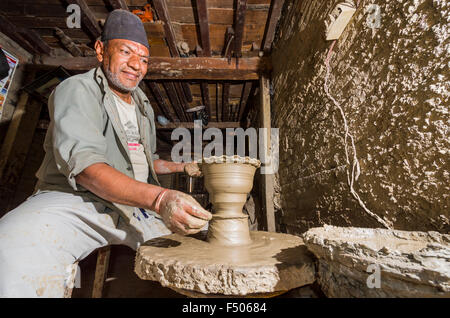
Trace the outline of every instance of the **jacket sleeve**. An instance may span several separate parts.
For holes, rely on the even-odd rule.
[[[101,101],[88,84],[88,83],[78,78],[69,78],[61,83],[52,94],[49,100],[49,107],[50,113],[54,122],[53,139],[53,146],[55,159],[58,170],[67,178],[68,182],[74,190],[78,190],[75,177],[86,168],[95,163],[105,163],[111,165],[108,161],[106,157],[107,144],[102,132],[103,122],[101,107]]]

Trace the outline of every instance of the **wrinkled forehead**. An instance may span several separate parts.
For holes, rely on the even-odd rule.
[[[113,39],[108,41],[108,45],[109,47],[118,49],[123,48],[127,48],[131,50],[134,53],[140,56],[145,57],[149,57],[149,50],[145,46],[140,43],[129,40],[123,39]]]

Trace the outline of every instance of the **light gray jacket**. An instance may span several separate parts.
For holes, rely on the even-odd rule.
[[[105,163],[130,177],[134,178],[125,132],[122,126],[113,96],[103,71],[99,67],[85,73],[70,77],[57,86],[50,96],[48,105],[51,121],[45,138],[44,147],[46,153],[42,164],[36,175],[39,180],[34,191],[62,191],[90,197],[117,211],[132,225],[136,220],[133,216],[134,208],[104,200],[77,184],[74,177],[89,166],[95,163]],[[136,110],[137,118],[141,139],[149,165],[149,172],[148,183],[159,184],[153,165],[153,160],[158,159],[156,152],[156,136],[154,118],[154,113],[149,101],[143,92],[138,87],[132,94],[137,105]]]

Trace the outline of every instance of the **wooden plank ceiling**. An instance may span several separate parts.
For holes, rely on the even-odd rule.
[[[94,54],[93,45],[109,12],[116,8],[130,10],[142,10],[147,3],[151,5],[155,21],[144,23],[151,48],[151,70],[141,86],[149,97],[157,115],[163,115],[171,121],[185,123],[192,122],[192,114],[186,112],[187,109],[200,105],[205,105],[210,116],[210,122],[224,122],[219,125],[222,129],[228,122],[232,128],[242,119],[257,85],[256,81],[258,68],[264,65],[260,57],[262,52],[270,53],[271,44],[284,0],[105,0],[0,0],[0,31],[14,39],[25,49],[34,55],[39,63],[55,66],[62,65],[73,71],[80,71],[91,68]],[[78,4],[83,11],[81,29],[71,29],[67,27],[66,20],[69,14],[66,9],[69,4]],[[166,61],[176,71],[159,69],[162,60]],[[176,68],[184,67],[186,72],[177,72]],[[179,49],[181,42],[185,43],[183,49]]]

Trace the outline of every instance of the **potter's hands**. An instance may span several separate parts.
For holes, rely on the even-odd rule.
[[[188,235],[198,233],[212,217],[211,213],[203,209],[199,203],[192,197],[184,193],[173,190],[166,190],[159,202],[159,211],[155,211],[160,214],[166,226],[173,232],[184,235]]]
[[[201,177],[202,175],[202,173],[198,164],[194,162],[190,163],[185,164],[184,169],[184,171],[188,176],[193,177]]]

